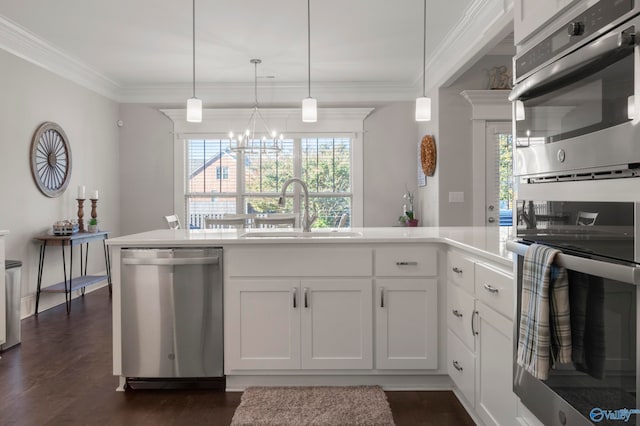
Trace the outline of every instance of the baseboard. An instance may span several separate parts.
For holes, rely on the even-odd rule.
[[[65,304],[65,297],[64,293],[42,293],[40,299],[38,310],[42,312],[57,306]],[[31,294],[21,298],[21,319],[23,319],[34,315],[35,311],[36,294]],[[86,287],[85,288],[85,294],[95,291],[108,285],[106,278],[105,281]],[[72,299],[78,298],[82,295],[81,290],[74,290],[72,293]],[[106,271],[100,271],[91,275],[106,275]]]
[[[393,391],[416,391],[439,390],[452,390],[453,384],[448,375],[367,375],[268,375],[237,375],[233,376],[226,376],[226,391],[242,391],[249,386],[343,386],[366,385],[380,385],[384,390]]]

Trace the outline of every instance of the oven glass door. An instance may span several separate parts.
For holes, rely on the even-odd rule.
[[[516,121],[516,148],[552,143],[585,135],[630,121],[628,111],[628,98],[634,94],[633,51],[628,49],[628,54],[612,63],[599,64],[585,68],[580,76],[574,76],[562,85],[557,85],[522,101],[524,105],[524,120]]]
[[[568,270],[571,319],[572,363],[558,365],[551,369],[547,380],[537,380],[518,365],[513,375],[517,378],[514,389],[525,405],[546,425],[562,424],[561,418],[572,419],[565,424],[589,424],[586,420],[603,425],[640,424],[639,415],[632,414],[626,422],[614,419],[611,415],[622,415],[624,409],[632,410],[637,407],[636,390],[637,367],[636,363],[637,321],[637,286],[575,271]],[[522,263],[523,257],[519,256],[518,274],[517,325],[515,330],[519,330],[521,306]],[[577,412],[583,418],[576,420]],[[561,404],[553,400],[562,398]],[[566,403],[571,408],[567,410]]]

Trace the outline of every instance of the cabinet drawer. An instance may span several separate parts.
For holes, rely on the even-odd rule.
[[[447,324],[450,330],[456,334],[471,351],[475,351],[475,340],[471,326],[471,322],[474,309],[474,298],[465,291],[458,287],[453,285],[447,285]]]
[[[512,275],[498,270],[484,264],[478,263],[476,266],[476,272],[475,293],[477,298],[491,307],[511,319],[513,315],[514,299],[513,301],[514,294],[513,290],[514,284]]]
[[[474,293],[474,260],[471,258],[457,252],[451,251],[448,255],[448,269],[447,273],[450,281],[462,287],[470,293]]]
[[[449,375],[471,406],[475,407],[475,356],[449,329],[447,337],[447,370]]]
[[[437,250],[435,247],[413,246],[401,245],[403,246],[386,246],[375,249],[375,274],[378,276],[437,276]]]
[[[225,248],[224,259],[225,276],[248,277],[325,277],[331,276],[342,277],[372,276],[372,249],[365,247],[344,246],[338,247],[334,246],[312,247],[306,244],[304,247],[288,244],[284,246],[272,245],[274,246],[261,245],[257,247],[231,247]]]

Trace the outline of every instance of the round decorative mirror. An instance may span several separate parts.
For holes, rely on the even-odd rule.
[[[61,195],[68,185],[71,173],[71,153],[67,137],[63,130],[58,124],[51,122],[45,122],[38,127],[32,139],[30,152],[31,172],[35,182],[41,192],[48,197],[57,197]]]

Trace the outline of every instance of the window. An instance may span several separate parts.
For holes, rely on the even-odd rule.
[[[225,179],[229,179],[229,167],[227,166],[216,166],[216,179],[219,180]]]
[[[347,226],[350,222],[353,201],[352,184],[352,140],[347,137],[302,137],[282,141],[282,150],[278,152],[255,150],[240,152],[232,152],[229,140],[217,139],[187,139],[186,162],[186,188],[185,195],[186,217],[191,228],[201,228],[206,216],[228,213],[246,213],[265,214],[291,210],[298,214],[305,208],[300,186],[292,185],[288,188],[285,207],[281,211],[278,201],[284,182],[291,177],[301,178],[308,186],[311,212],[319,216],[313,227],[335,227],[343,215],[347,214]]]

